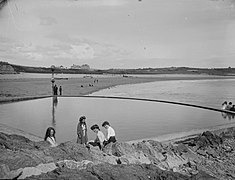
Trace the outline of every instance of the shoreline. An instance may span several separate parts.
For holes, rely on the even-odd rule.
[[[70,78],[67,80],[57,80],[55,84],[63,86],[63,95],[68,96],[73,96],[92,95],[92,93],[122,85],[135,84],[139,84],[152,82],[163,81],[188,80],[206,80],[229,79],[235,79],[235,76],[219,76],[199,75],[195,76],[185,75],[180,76],[178,75],[174,76],[170,75],[168,76],[153,76],[147,77],[139,76],[132,76],[124,77],[118,76],[110,77],[86,78]],[[0,96],[0,104],[4,103],[8,103],[26,100],[36,99],[50,97],[51,95],[51,84],[50,79],[44,78],[26,78],[24,79],[0,79],[0,87],[1,91]],[[99,81],[98,83],[94,83],[94,79],[98,79]]]
[[[206,75],[206,76],[201,75],[195,76],[185,76],[181,76],[149,77],[131,77],[133,76],[122,78],[124,77],[107,77],[99,78],[99,83],[95,84],[94,83],[95,87],[89,87],[79,88],[80,84],[89,83],[95,79],[85,78],[70,78],[71,82],[66,84],[69,86],[75,85],[76,88],[80,90],[78,94],[74,96],[79,96],[92,95],[93,92],[96,92],[104,89],[111,88],[122,85],[145,83],[160,81],[164,81],[187,80],[195,80],[228,79],[235,79],[234,75],[230,77],[224,76],[210,76]],[[16,102],[37,99],[53,97],[51,95],[23,96],[19,96],[15,95],[16,96],[5,99],[0,96],[0,105],[2,104]],[[180,138],[199,134],[203,131],[202,129],[196,132],[190,132],[189,134],[186,132],[180,132],[172,134],[168,134],[158,137],[147,138],[161,142],[175,139],[171,137],[176,137]],[[10,80],[0,80],[0,82],[4,81],[13,85],[18,84],[23,82],[23,85],[29,81],[31,84],[33,79],[15,79],[15,81]],[[45,79],[36,79],[39,81],[33,81],[34,85],[39,85],[39,89],[45,87]],[[60,97],[72,97],[71,93],[76,91],[72,91],[69,93]],[[146,139],[138,139],[136,140],[126,141],[128,142],[139,142]],[[19,136],[21,134],[28,136],[28,133],[20,130]],[[52,85],[48,82],[46,78],[47,85]],[[0,131],[5,128],[1,128],[1,123],[0,126]],[[68,82],[63,80],[62,82]],[[33,89],[27,89],[28,91]],[[10,127],[9,129],[15,129]],[[76,84],[79,83],[79,85]],[[51,86],[48,87],[51,88]],[[21,86],[24,87],[26,86]]]
[[[186,139],[189,139],[194,138],[198,136],[204,132],[209,131],[215,134],[219,134],[222,132],[226,131],[227,129],[235,127],[235,122],[231,122],[233,123],[229,123],[215,126],[199,129],[195,129],[188,131],[181,131],[179,132],[166,134],[154,137],[144,138],[140,139],[136,139],[127,141],[123,141],[123,142],[131,145],[132,144],[136,144],[147,141],[151,140],[156,141],[162,143],[167,143],[165,144],[173,143],[173,144],[178,141],[182,141]],[[40,141],[44,141],[43,137],[40,137],[34,134],[26,132],[27,131],[22,130],[0,123],[0,132],[5,133],[11,135],[15,134],[18,135],[23,136],[31,140],[32,141],[38,142]],[[71,142],[73,141],[71,140],[70,140]]]

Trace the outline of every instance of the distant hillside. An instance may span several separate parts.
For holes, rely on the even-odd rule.
[[[200,74],[217,75],[226,76],[230,75],[235,76],[235,68],[227,67],[229,68],[200,68],[180,67],[169,67],[165,68],[149,68],[127,69],[110,69],[106,70],[82,69],[68,69],[56,68],[54,72],[56,73],[73,74],[124,74],[122,75],[131,74]],[[10,64],[6,62],[0,62],[0,74],[11,74],[23,72],[26,73],[52,73],[51,68],[45,67],[38,67],[22,66],[18,65]]]
[[[6,62],[0,62],[0,74],[16,74],[17,73],[13,67],[11,65]]]
[[[51,68],[47,67],[36,67],[24,66],[12,64],[10,64],[7,62],[0,62],[0,74],[14,74],[23,72],[26,73],[50,73],[52,72]],[[99,72],[99,70],[96,71],[83,69],[65,69],[55,68],[54,72],[57,73],[77,74],[89,74],[94,73],[99,74],[103,72]]]

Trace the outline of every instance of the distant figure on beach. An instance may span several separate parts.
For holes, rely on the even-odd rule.
[[[54,87],[54,95],[58,95],[58,88],[56,84]]]
[[[227,101],[226,101],[222,103],[222,110],[226,110],[227,106]]]
[[[59,89],[60,95],[62,95],[62,86],[60,86]]]
[[[55,135],[55,129],[51,127],[49,127],[48,129],[47,127],[46,133],[44,139],[44,141],[48,141],[50,143],[51,147],[56,147],[57,145]]]
[[[96,132],[96,138],[93,142],[89,142],[89,144],[95,147],[96,146],[98,146],[101,151],[102,149],[104,144],[103,144],[105,140],[105,136],[104,135],[100,130],[99,126],[96,124],[92,126],[91,125],[91,129],[95,134]]]
[[[235,106],[234,104],[230,110],[231,111],[235,111]]]
[[[226,110],[230,110],[231,109],[233,105],[232,102],[229,102],[229,103],[226,108]]]
[[[105,121],[102,123],[102,127],[104,127],[107,131],[107,136],[106,137],[107,141],[104,142],[104,146],[105,146],[110,143],[112,142],[113,143],[117,142],[116,141],[115,133],[114,129],[110,126],[109,122]]]
[[[77,143],[81,144],[86,145],[88,140],[87,133],[87,126],[85,121],[86,117],[85,116],[81,116],[79,119],[79,121],[77,127],[77,137],[78,135],[77,139]]]

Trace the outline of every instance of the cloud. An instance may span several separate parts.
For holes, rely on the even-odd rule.
[[[67,53],[72,53],[75,57],[77,56],[78,58],[84,56],[85,59],[108,59],[110,60],[116,58],[118,59],[123,57],[128,58],[132,53],[129,51],[123,48],[112,44],[101,42],[96,41],[91,39],[78,37],[66,35],[64,34],[55,34],[55,33],[47,36],[47,38],[50,38],[57,41],[61,44],[63,44],[62,48],[57,45],[58,49],[67,49]],[[82,59],[84,58],[79,58]]]
[[[72,64],[78,64],[87,63],[95,67],[101,65],[108,67],[112,67],[116,60],[123,59],[128,59],[132,53],[121,47],[106,43],[95,41],[91,39],[85,38],[81,38],[62,34],[58,35],[54,34],[53,36],[47,38],[54,44],[48,44],[46,43],[42,44],[19,42],[8,38],[0,37],[0,48],[1,56],[6,58],[6,57],[10,58],[7,60],[15,63],[18,59],[19,64],[30,65],[36,64],[40,66],[46,66],[51,64],[60,65],[70,66]]]
[[[71,44],[72,48],[70,51],[74,56],[75,57],[79,59],[93,59],[94,57],[94,49],[88,44],[85,44],[81,45],[72,45]]]

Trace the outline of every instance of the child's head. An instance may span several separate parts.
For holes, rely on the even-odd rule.
[[[79,119],[79,122],[82,123],[80,124],[85,123],[86,117],[85,116],[81,116]]]
[[[96,124],[92,126],[91,125],[91,130],[96,133],[99,131],[100,131],[100,129],[98,125]]]
[[[227,101],[224,101],[222,105],[227,105]]]
[[[106,129],[110,126],[109,122],[105,121],[102,123],[102,127],[106,128]]]
[[[46,133],[44,139],[46,142],[47,137],[54,137],[55,139],[55,129],[53,127],[49,127],[48,129],[47,127]]]
[[[232,105],[232,102],[229,102],[229,105]]]

